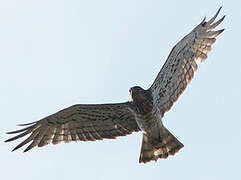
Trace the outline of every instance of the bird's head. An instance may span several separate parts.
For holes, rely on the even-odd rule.
[[[140,112],[141,110],[142,112],[143,113],[147,113],[151,110],[152,110],[153,105],[152,107],[153,101],[152,94],[150,90],[145,90],[139,86],[135,86],[129,89],[131,90],[129,90],[131,97],[131,101],[136,105]]]
[[[146,93],[144,89],[139,86],[133,86],[135,87],[131,87],[129,91],[132,99],[134,102],[139,101],[145,100],[147,97],[146,98]]]

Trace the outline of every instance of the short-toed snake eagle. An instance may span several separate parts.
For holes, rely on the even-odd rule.
[[[19,133],[19,134],[5,141],[7,142],[15,140],[29,134],[30,136],[14,148],[13,151],[28,143],[31,143],[25,150],[25,152],[36,146],[41,147],[51,143],[56,144],[61,142],[80,141],[92,141],[106,139],[112,139],[120,136],[124,136],[139,131],[143,131],[143,138],[139,162],[144,163],[161,158],[166,158],[170,155],[173,155],[183,147],[183,144],[168,131],[162,123],[162,119],[164,115],[172,106],[183,92],[192,79],[197,68],[197,61],[204,62],[207,58],[207,53],[211,50],[211,46],[215,41],[217,36],[225,30],[212,31],[225,19],[225,15],[219,20],[214,22],[220,11],[221,7],[214,16],[208,21],[204,20],[179,42],[174,46],[165,63],[154,82],[149,89],[145,90],[138,86],[130,88],[131,100],[123,103],[109,104],[77,104],[67,108],[33,123],[23,124],[20,126],[28,126],[20,130],[7,133],[12,134]]]

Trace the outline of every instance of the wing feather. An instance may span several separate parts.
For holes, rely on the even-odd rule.
[[[54,114],[33,123],[23,124],[20,126],[28,126],[28,127],[15,131],[10,132],[7,134],[12,134],[21,133],[5,141],[6,142],[12,141],[22,137],[26,135],[30,134],[30,136],[14,148],[13,151],[18,149],[26,144],[32,142],[24,151],[25,152],[31,149],[36,146],[41,147],[51,143],[56,144],[63,142],[67,143],[73,141],[92,141],[106,139],[113,139],[119,136],[124,136],[130,134],[135,131],[140,131],[140,130],[136,122],[135,116],[131,110],[130,101],[125,103],[113,104],[85,105],[75,105],[60,111]]]
[[[211,31],[215,28],[224,20],[225,16],[216,22],[214,22],[220,12],[221,8],[219,9],[212,19],[206,22],[205,19],[197,26],[186,36],[179,42],[174,47],[168,57],[164,65],[155,80],[151,87],[151,89],[154,98],[154,102],[159,109],[163,116],[165,112],[166,112],[172,107],[173,103],[177,101],[178,97],[183,93],[187,86],[194,77],[194,73],[197,69],[197,61],[203,62],[207,59],[207,55],[211,50],[211,46],[216,42],[216,37],[222,33],[225,30],[223,29],[216,31]]]

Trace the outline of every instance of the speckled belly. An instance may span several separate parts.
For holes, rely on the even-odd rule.
[[[140,129],[144,132],[151,135],[155,132],[156,134],[157,132],[155,131],[159,131],[161,129],[162,123],[161,117],[158,113],[152,112],[149,113],[145,115],[137,114],[136,120],[137,118],[137,123]]]

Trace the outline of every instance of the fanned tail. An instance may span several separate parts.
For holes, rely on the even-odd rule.
[[[145,134],[143,134],[143,137],[141,151],[139,161],[141,163],[146,163],[153,160],[157,161],[159,158],[166,159],[169,155],[173,155],[179,151],[184,146],[180,141],[179,142],[175,136],[174,136],[163,126],[161,129],[161,140],[159,141],[152,137],[148,136]]]

